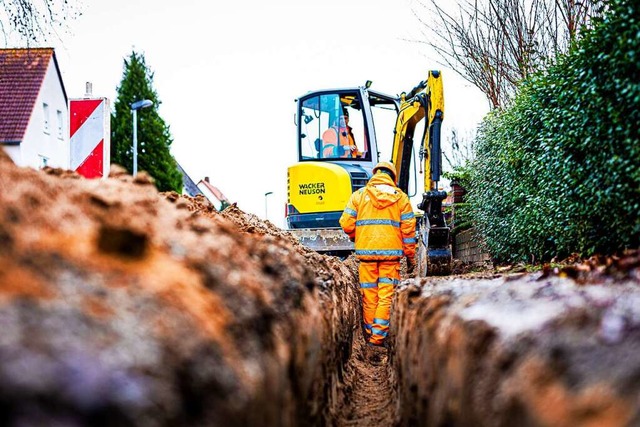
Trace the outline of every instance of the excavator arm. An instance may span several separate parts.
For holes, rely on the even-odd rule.
[[[420,141],[419,154],[420,167],[424,175],[422,200],[417,206],[425,213],[418,216],[417,235],[418,239],[417,264],[419,276],[449,274],[451,270],[452,256],[450,244],[450,233],[443,214],[442,203],[446,196],[446,192],[438,190],[438,183],[440,179],[442,159],[441,140],[441,125],[444,118],[444,103],[442,79],[439,71],[430,71],[427,80],[420,83],[409,92],[400,94],[400,108],[396,122],[391,160],[397,166],[398,187],[408,193],[411,159],[413,154],[415,127],[425,119],[424,133]]]

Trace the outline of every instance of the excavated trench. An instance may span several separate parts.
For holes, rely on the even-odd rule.
[[[485,426],[619,426],[640,424],[640,280],[638,251],[619,258],[531,274],[486,274],[403,281],[395,293],[389,354],[374,364],[361,336],[356,260],[322,256],[298,244],[289,234],[234,206],[218,214],[204,199],[159,193],[145,173],[132,178],[116,167],[108,180],[87,180],[61,170],[36,171],[18,168],[0,151],[0,426],[58,425],[63,426],[396,426]]]

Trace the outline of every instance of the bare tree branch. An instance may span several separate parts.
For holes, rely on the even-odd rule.
[[[475,131],[465,131],[463,135],[458,129],[452,128],[450,136],[447,137],[448,144],[445,145],[451,149],[449,150],[443,150],[443,156],[449,170],[453,171],[465,165],[474,159],[475,151],[475,147],[474,143],[475,139]]]
[[[454,0],[417,0],[419,10],[413,9],[413,13],[423,26],[424,43],[433,48],[440,57],[443,65],[452,69],[483,92],[489,101],[492,108],[499,108],[508,104],[513,97],[519,83],[560,53],[566,52],[584,27],[588,27],[593,17],[602,14],[606,0]]]
[[[57,29],[66,29],[65,23],[69,20],[75,18],[80,14],[77,0],[0,0],[0,30],[5,46],[12,41],[15,37],[28,43],[46,41],[53,36],[58,37]]]

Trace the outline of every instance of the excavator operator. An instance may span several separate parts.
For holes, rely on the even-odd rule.
[[[352,129],[349,125],[349,114],[347,110],[343,108],[342,115],[338,116],[333,126],[325,131],[322,136],[323,145],[322,154],[322,158],[359,158],[363,155],[358,149],[356,145]]]

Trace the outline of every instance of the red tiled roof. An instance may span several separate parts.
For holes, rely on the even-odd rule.
[[[60,73],[53,48],[31,48],[29,49],[0,49],[0,144],[18,144],[22,140],[37,98],[46,74],[47,69],[52,56],[60,79]],[[63,92],[65,88],[60,80]]]

